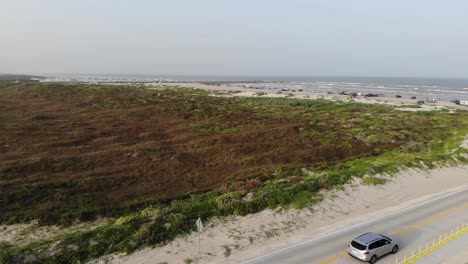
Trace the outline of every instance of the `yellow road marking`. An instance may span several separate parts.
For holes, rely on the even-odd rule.
[[[463,229],[459,232],[445,240],[441,241],[440,240],[438,244],[432,246],[430,249],[419,253],[415,256],[413,256],[405,262],[409,264],[412,263],[418,259],[429,254],[431,252],[441,247],[449,242],[454,239],[462,235],[467,232],[468,232],[468,227],[464,229]]]
[[[468,208],[468,203],[461,206],[445,212],[428,219],[406,228],[398,231],[390,235],[397,236],[415,229],[423,226],[440,219],[446,217],[450,215],[466,209]]]
[[[393,236],[398,236],[402,234],[406,233],[415,229],[431,223],[435,221],[453,214],[466,209],[468,208],[468,203],[467,203],[463,205],[442,213],[426,220],[420,222],[416,224],[400,230],[391,234]],[[335,256],[321,262],[319,263],[322,264],[328,264],[344,257],[348,254],[347,253],[346,251]]]

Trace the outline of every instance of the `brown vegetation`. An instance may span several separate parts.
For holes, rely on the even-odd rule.
[[[423,136],[410,129],[414,122],[430,127],[432,120],[413,118],[415,114],[400,113],[392,115],[389,107],[352,105],[344,107],[332,106],[337,112],[321,112],[320,108],[285,105],[264,104],[254,101],[212,97],[203,91],[187,89],[150,90],[137,87],[125,87],[48,84],[14,84],[2,83],[0,89],[0,188],[1,220],[38,218],[44,222],[66,222],[77,218],[88,219],[95,215],[107,216],[122,213],[155,200],[171,199],[192,193],[205,191],[247,178],[258,177],[270,177],[277,170],[287,168],[317,167],[381,153]],[[370,115],[360,115],[364,110],[372,115],[387,114],[383,121],[390,126],[403,122],[402,128],[394,129],[395,136],[379,128],[366,128],[371,125],[378,126]],[[256,182],[247,182],[223,188],[233,190],[247,190],[261,184]],[[380,138],[373,138],[360,130],[352,129],[363,127]],[[315,105],[331,108],[327,102],[319,102]],[[398,121],[399,115],[407,115],[410,119]],[[383,142],[379,134],[387,139]]]

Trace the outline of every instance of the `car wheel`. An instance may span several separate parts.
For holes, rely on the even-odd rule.
[[[398,251],[398,246],[394,246],[392,250],[392,254],[396,254]]]
[[[373,264],[376,263],[377,259],[378,258],[374,255],[375,256],[372,256],[369,262],[369,263]]]

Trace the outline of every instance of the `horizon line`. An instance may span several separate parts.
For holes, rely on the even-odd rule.
[[[302,77],[313,78],[384,78],[417,79],[451,79],[468,80],[468,76],[466,77],[454,76],[426,76],[394,75],[358,75],[336,74],[338,75],[328,74],[319,75],[313,74],[309,75],[305,74],[286,74],[282,75],[278,74],[193,74],[173,73],[169,74],[161,73],[109,73],[111,72],[103,73],[72,72],[64,73],[6,73],[0,72],[0,75],[25,75],[43,77],[50,77],[56,75],[125,75],[129,75],[142,76],[147,75],[165,77],[165,76],[172,77],[232,77],[230,78],[241,77],[253,78],[257,77],[278,78],[298,78]]]

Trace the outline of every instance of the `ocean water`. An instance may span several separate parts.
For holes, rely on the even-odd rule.
[[[414,96],[418,99],[436,98],[438,100],[450,101],[455,99],[462,100],[468,100],[468,79],[430,78],[407,78],[373,77],[317,77],[297,76],[293,77],[283,76],[195,76],[170,75],[168,76],[160,75],[129,75],[123,74],[93,75],[74,74],[76,75],[61,75],[49,76],[43,81],[68,81],[91,82],[148,82],[171,81],[204,82],[223,82],[233,85],[237,85],[261,88],[284,89],[296,90],[301,89],[308,91],[327,92],[338,93],[343,91],[378,94],[386,96],[394,96],[399,95],[406,98]]]
[[[432,79],[410,78],[356,78],[358,77],[329,78],[321,77],[313,79],[312,78],[299,80],[276,81],[272,81],[260,83],[255,82],[249,83],[239,83],[239,85],[246,85],[252,87],[297,90],[302,89],[306,91],[326,92],[337,93],[345,91],[367,94],[370,93],[393,97],[398,95],[407,98],[414,96],[418,99],[436,98],[436,100],[450,101],[455,99],[462,100],[468,100],[468,79]]]

